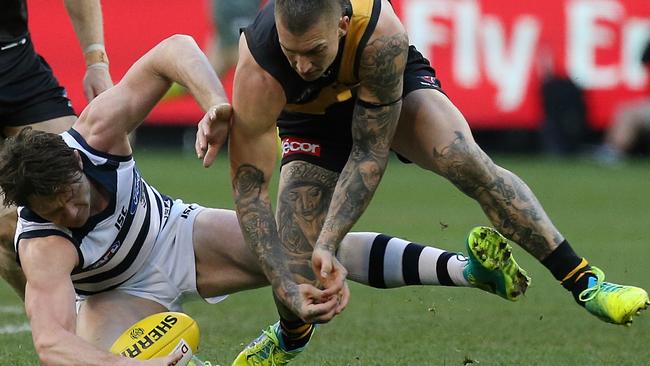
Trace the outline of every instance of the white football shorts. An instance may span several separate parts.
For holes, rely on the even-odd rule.
[[[192,237],[195,218],[205,208],[196,204],[187,204],[177,199],[171,208],[168,220],[158,236],[156,244],[149,258],[138,272],[133,277],[112,291],[119,291],[154,301],[164,306],[171,311],[182,311],[182,304],[188,300],[200,298],[197,290],[195,260]],[[209,303],[215,304],[225,299],[228,295],[204,299]],[[84,298],[78,296],[77,309]]]

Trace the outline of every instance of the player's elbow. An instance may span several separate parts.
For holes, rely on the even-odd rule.
[[[35,350],[42,365],[48,366],[49,365],[56,365],[55,349],[56,347],[54,342],[53,337],[41,336],[33,335],[33,338]]]
[[[58,356],[59,352],[58,353],[60,339],[64,339],[53,334],[39,334],[33,331],[33,341],[36,352],[42,365],[47,366],[53,365],[52,366],[60,364]]]
[[[185,61],[182,62],[187,62],[188,59],[194,59],[201,56],[205,57],[193,37],[189,35],[181,34],[174,34],[161,42],[157,47],[157,52],[161,53],[162,58],[170,61],[180,59]]]
[[[175,34],[165,39],[162,43],[166,46],[176,49],[178,48],[193,47],[198,47],[198,46],[195,40],[192,36],[184,34]]]

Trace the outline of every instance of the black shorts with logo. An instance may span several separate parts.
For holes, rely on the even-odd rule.
[[[35,53],[30,37],[26,35],[13,41],[0,43],[0,130],[5,127],[16,127],[44,121],[56,118],[75,114],[65,90],[58,82],[54,76],[50,67],[42,57]]]
[[[352,147],[351,123],[355,101],[355,97],[345,102],[332,105],[326,111],[325,115],[313,115],[294,113],[282,113],[277,122],[282,143],[282,165],[295,160],[306,161],[332,171],[338,172],[342,170],[348,159]],[[434,89],[444,93],[432,67],[429,62],[414,46],[410,46],[407,63],[404,74],[403,91],[402,98],[413,91],[421,89]],[[409,162],[401,157],[402,161]]]

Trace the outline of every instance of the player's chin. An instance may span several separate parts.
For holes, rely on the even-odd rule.
[[[323,73],[322,71],[319,71],[315,72],[311,72],[307,74],[300,74],[301,78],[306,81],[314,81],[321,77]]]

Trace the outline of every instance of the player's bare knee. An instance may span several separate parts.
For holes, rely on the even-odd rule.
[[[17,218],[15,207],[13,209],[5,208],[3,207],[0,211],[0,250],[4,250],[9,251],[13,253],[14,249],[13,241],[16,228]]]
[[[450,181],[462,191],[470,196],[474,196],[481,188],[486,188],[498,177],[500,168],[481,150],[476,143],[459,140],[436,157],[439,168],[439,173]]]

